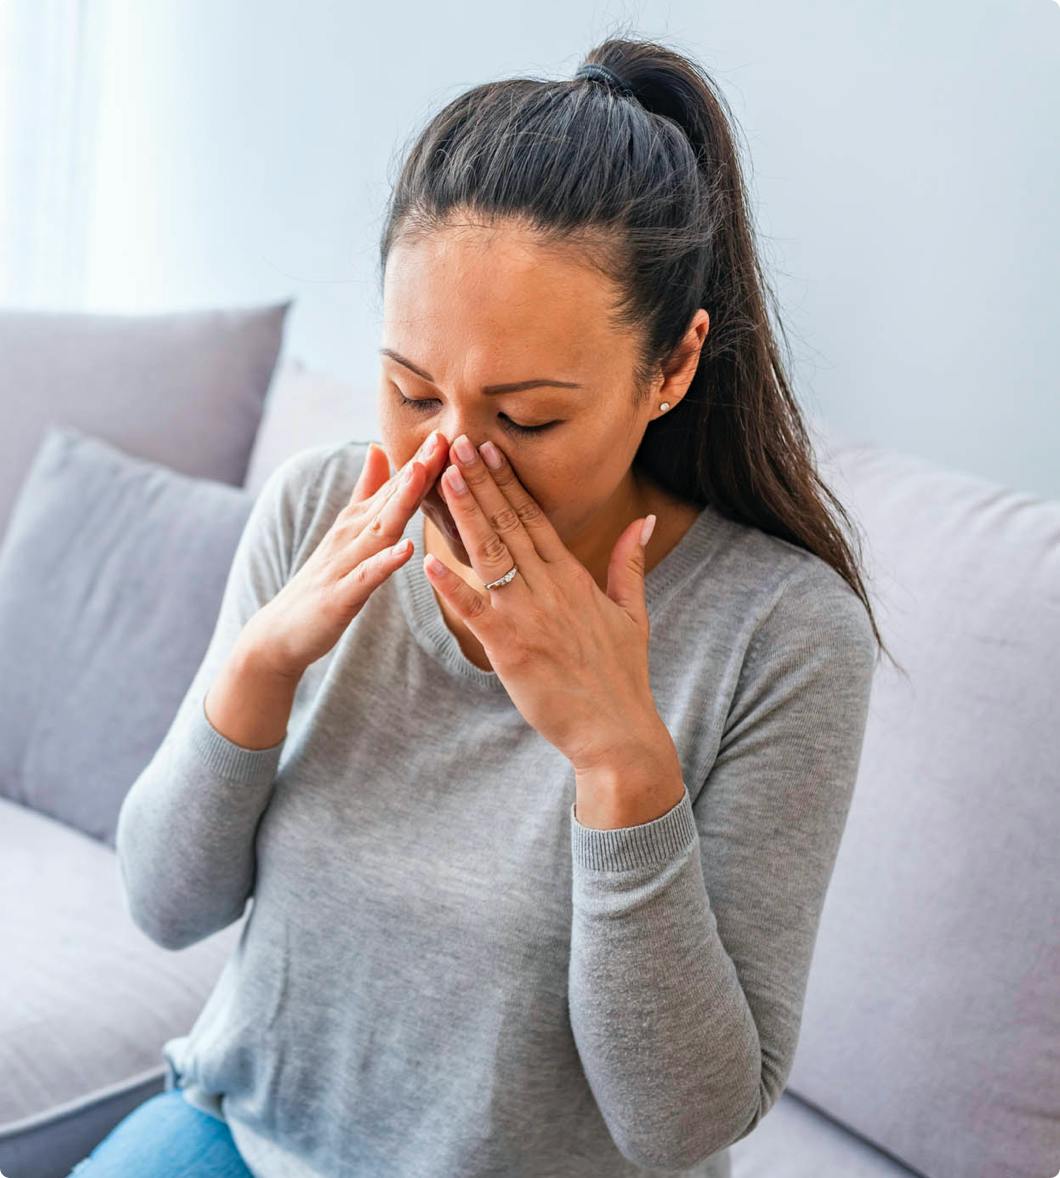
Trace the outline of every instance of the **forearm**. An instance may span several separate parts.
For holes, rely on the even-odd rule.
[[[293,700],[294,685],[263,674],[238,641],[214,678],[202,667],[163,743],[127,793],[119,817],[115,843],[131,917],[144,932],[163,947],[180,949],[217,931],[241,916],[254,885],[256,868],[254,844],[257,826],[270,799]]]
[[[682,802],[660,818],[636,828],[599,830],[574,828],[572,929],[569,980],[570,1021],[582,1063],[611,1134],[625,1156],[644,1167],[687,1168],[734,1141],[757,1114],[760,1101],[761,1048],[757,1028],[732,961],[723,945],[704,884],[691,805],[686,792]]]
[[[793,1065],[816,934],[856,782],[875,664],[876,642],[861,601],[829,574],[821,581],[815,568],[774,599],[745,655],[708,774],[675,806],[644,825],[589,830],[572,817],[572,925],[569,994],[571,1024],[587,1077],[616,1143],[634,1162],[681,1170],[747,1136],[780,1098]],[[616,762],[593,782],[605,799],[620,786],[622,763]],[[630,771],[632,797],[645,797],[642,774]]]
[[[254,641],[249,631],[245,631],[208,690],[204,703],[206,716],[213,728],[233,744],[249,750],[267,749],[284,740],[298,683],[297,679],[276,673],[267,667],[261,649]]]

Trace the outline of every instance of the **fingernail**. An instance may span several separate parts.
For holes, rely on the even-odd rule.
[[[653,532],[656,521],[656,515],[650,514],[645,520],[641,532],[641,545],[646,546]]]
[[[502,459],[500,453],[491,441],[485,441],[479,448],[483,458],[487,466],[495,470],[500,468],[502,464]]]

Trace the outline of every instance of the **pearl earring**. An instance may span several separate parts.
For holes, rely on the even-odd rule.
[[[663,402],[660,406],[660,411],[664,411],[668,410],[669,406],[669,402]]]

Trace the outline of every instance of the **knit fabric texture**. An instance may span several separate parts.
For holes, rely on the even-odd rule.
[[[169,950],[188,947],[246,916],[238,941],[193,1026],[163,1045],[167,1087],[229,1124],[238,1149],[257,1178],[604,1178],[675,1173],[727,1178],[732,1144],[754,1130],[782,1093],[794,1060],[812,952],[857,773],[877,652],[868,614],[846,581],[820,557],[707,508],[646,576],[652,696],[680,757],[685,796],[653,822],[607,830],[581,825],[575,814],[575,774],[568,760],[521,717],[498,675],[472,664],[447,626],[422,566],[424,514],[417,510],[406,527],[416,551],[374,594],[331,651],[302,675],[284,740],[269,749],[242,748],[208,722],[204,697],[245,624],[301,568],[351,498],[368,442],[350,441],[304,449],[278,465],[257,496],[235,553],[212,640],[164,740],[124,798],[116,847],[129,915],[146,935]]]

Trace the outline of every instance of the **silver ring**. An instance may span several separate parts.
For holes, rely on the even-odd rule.
[[[509,583],[516,575],[518,571],[517,566],[513,566],[508,572],[498,579],[486,584],[485,588],[489,590],[500,587]]]

